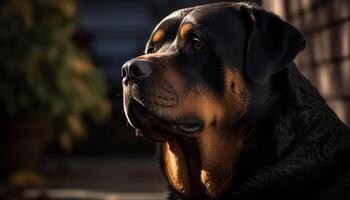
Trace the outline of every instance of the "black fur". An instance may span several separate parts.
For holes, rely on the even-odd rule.
[[[258,122],[256,126],[251,127],[251,131],[246,141],[246,147],[237,166],[236,176],[227,192],[223,195],[222,199],[323,199],[350,199],[350,133],[348,129],[338,118],[335,113],[331,110],[315,88],[309,83],[297,69],[294,64],[274,76],[272,81],[276,88],[272,90],[278,97],[273,100],[271,108],[267,110],[265,117]]]

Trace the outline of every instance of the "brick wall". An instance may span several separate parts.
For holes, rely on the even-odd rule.
[[[350,0],[262,0],[263,7],[274,12],[294,25],[305,34],[307,42],[306,50],[299,55],[295,61],[302,72],[318,89],[325,98],[330,106],[334,109],[340,118],[349,126],[350,124]]]

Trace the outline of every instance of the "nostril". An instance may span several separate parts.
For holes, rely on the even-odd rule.
[[[151,74],[152,70],[152,68],[149,62],[143,61],[139,61],[130,65],[130,69],[129,67],[131,77],[135,78],[139,78],[149,76]]]
[[[142,71],[141,67],[137,66],[131,66],[130,71],[131,75],[134,77],[143,76],[144,74],[143,69]]]

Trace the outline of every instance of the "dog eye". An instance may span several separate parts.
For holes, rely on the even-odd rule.
[[[195,37],[192,41],[192,48],[196,51],[201,51],[206,49],[207,48],[206,44],[202,41],[196,38]]]
[[[156,47],[155,49],[154,45],[149,45],[147,48],[146,52],[147,54],[151,54],[156,52]]]

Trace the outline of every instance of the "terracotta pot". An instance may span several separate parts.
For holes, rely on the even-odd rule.
[[[6,156],[9,163],[8,164],[11,171],[16,170],[31,170],[38,171],[42,167],[45,151],[49,140],[50,132],[50,128],[49,123],[45,120],[20,120],[11,122],[7,126],[7,149]]]

